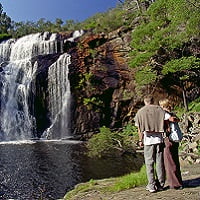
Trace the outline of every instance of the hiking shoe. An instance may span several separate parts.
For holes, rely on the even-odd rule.
[[[163,191],[164,189],[164,187],[161,187],[161,186],[157,188],[157,191]]]
[[[151,188],[147,186],[146,189],[148,191],[151,193],[155,193],[156,191],[156,189]]]
[[[183,186],[179,186],[175,187],[170,187],[170,189],[181,190],[183,189]]]

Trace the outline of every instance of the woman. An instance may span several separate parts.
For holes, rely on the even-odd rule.
[[[164,153],[164,162],[167,180],[170,189],[183,189],[183,185],[180,168],[179,157],[178,153],[179,143],[178,139],[175,141],[173,141],[173,133],[172,126],[173,128],[176,122],[178,126],[177,120],[178,121],[180,120],[172,113],[171,112],[171,108],[170,103],[168,99],[164,99],[159,101],[160,106],[165,110],[165,119],[169,119],[167,124],[166,131],[166,136],[164,140],[165,144]]]

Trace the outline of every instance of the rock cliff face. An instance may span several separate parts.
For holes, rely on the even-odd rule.
[[[71,88],[73,96],[73,108],[72,129],[75,134],[79,134],[91,132],[95,132],[100,127],[104,125],[111,128],[117,128],[121,127],[129,122],[133,121],[136,110],[143,105],[142,99],[144,95],[149,93],[149,91],[153,91],[156,101],[160,98],[170,96],[173,102],[180,103],[182,100],[182,89],[177,87],[171,88],[167,88],[166,85],[161,82],[157,83],[156,87],[150,86],[143,88],[143,94],[137,96],[134,75],[134,70],[128,67],[131,36],[131,30],[121,28],[112,33],[96,35],[88,32],[72,44],[66,44],[65,49],[72,57],[72,62],[70,66],[70,76]],[[158,55],[154,60],[165,59],[168,55],[162,52],[160,56],[158,51]],[[195,95],[199,95],[200,92],[197,85],[193,85],[192,88],[196,91]],[[190,45],[186,50],[191,52],[193,50]]]
[[[70,66],[71,71],[70,76],[70,80],[72,88],[72,92],[74,101],[73,108],[74,115],[73,119],[74,129],[74,133],[85,133],[97,130],[99,127],[104,125],[112,128],[116,128],[122,125],[123,117],[127,117],[134,93],[133,73],[127,66],[130,38],[130,32],[119,30],[108,35],[100,34],[102,35],[94,35],[88,33],[80,39],[77,46],[70,48],[68,52],[72,57],[72,63]]]

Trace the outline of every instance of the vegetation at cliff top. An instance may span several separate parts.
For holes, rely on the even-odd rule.
[[[44,18],[39,19],[37,22],[29,21],[23,22],[25,21],[17,22],[11,21],[11,18],[4,12],[3,11],[3,7],[0,2],[0,34],[3,33],[8,33],[14,38],[22,37],[22,36],[34,33],[47,31],[50,32],[65,32],[83,29],[84,30],[91,30],[95,33],[104,32],[109,32],[118,28],[123,25],[123,21],[124,11],[121,6],[120,3],[116,8],[110,9],[106,12],[100,13],[98,13],[82,22],[75,21],[71,19],[66,19],[66,21],[65,22],[59,18],[56,18],[54,22],[49,21]]]

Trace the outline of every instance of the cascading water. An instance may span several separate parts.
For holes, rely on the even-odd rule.
[[[69,111],[70,105],[70,84],[68,78],[68,71],[69,73],[68,65],[71,63],[69,54],[64,54],[59,57],[57,61],[49,67],[48,75],[48,79],[49,105],[50,119],[52,123],[50,127],[48,127],[45,133],[47,134],[46,137],[51,137],[52,132],[54,132],[54,137],[59,138],[65,138],[66,136],[70,134],[70,109]]]
[[[34,107],[34,97],[37,92],[36,83],[36,76],[41,72],[37,72],[39,67],[36,58],[41,55],[45,56],[50,54],[54,55],[63,53],[63,44],[62,40],[58,40],[58,34],[42,33],[32,34],[21,38],[17,40],[11,39],[7,41],[0,43],[0,119],[0,141],[21,140],[29,139],[39,135],[37,133],[37,120],[33,113],[42,108],[39,107]],[[67,119],[69,111],[68,112],[70,97],[70,85],[68,79],[68,66],[70,63],[70,55],[65,53],[58,58],[48,69],[48,78],[47,76],[48,87],[47,92],[49,101],[49,105],[45,105],[47,109],[50,120],[50,128],[46,127],[51,133],[51,138],[59,139],[66,136],[66,134],[68,127]],[[59,129],[60,134],[53,135],[52,131],[54,126],[60,126]],[[31,106],[32,112],[30,109]]]

